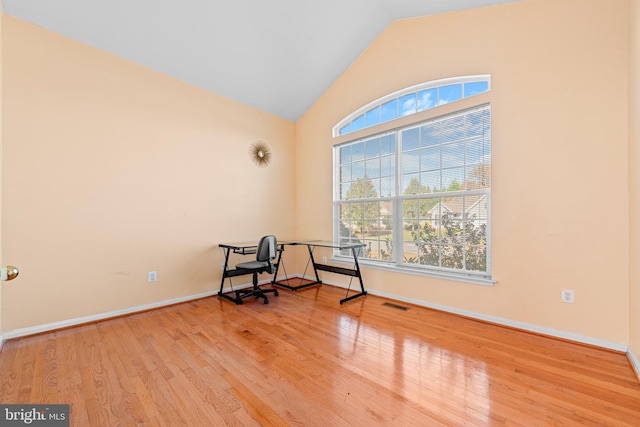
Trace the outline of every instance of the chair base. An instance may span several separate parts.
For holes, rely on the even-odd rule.
[[[274,288],[272,289],[263,289],[258,286],[258,274],[253,272],[253,288],[249,289],[235,290],[236,299],[242,303],[243,299],[253,296],[257,299],[258,298],[263,298],[263,303],[268,305],[269,301],[266,295],[268,293],[273,293],[275,297],[279,295],[278,290]]]
[[[266,289],[256,288],[258,289],[240,290],[235,290],[236,298],[241,301],[246,298],[253,296],[257,299],[258,298],[263,298],[263,303],[268,305],[269,301],[265,293],[274,293],[274,296],[278,296],[278,291],[275,289]]]

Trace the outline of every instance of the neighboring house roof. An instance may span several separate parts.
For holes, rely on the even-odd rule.
[[[441,212],[447,212],[452,213],[457,216],[462,214],[463,212],[468,214],[478,207],[481,202],[486,201],[486,195],[474,195],[476,196],[455,197],[443,199],[434,206],[428,213],[433,216],[441,214]]]
[[[382,201],[380,207],[379,214],[381,217],[390,216],[392,215],[392,212],[391,201]]]

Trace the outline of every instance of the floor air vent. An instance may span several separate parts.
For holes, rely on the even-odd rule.
[[[382,305],[400,310],[405,311],[406,311],[410,308],[408,307],[392,303],[386,302],[385,301]]]

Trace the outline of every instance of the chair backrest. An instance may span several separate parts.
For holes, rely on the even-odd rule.
[[[262,237],[259,242],[256,253],[256,261],[262,262],[269,261],[275,259],[276,255],[277,241],[276,237],[272,235],[268,235]]]

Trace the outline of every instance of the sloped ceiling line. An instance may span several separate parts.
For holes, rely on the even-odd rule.
[[[179,2],[164,0],[109,0],[97,1],[75,0],[1,0],[5,13],[195,85],[288,120],[296,121],[374,40],[394,20],[511,2],[516,0],[327,0],[312,2],[296,0],[183,0]]]

